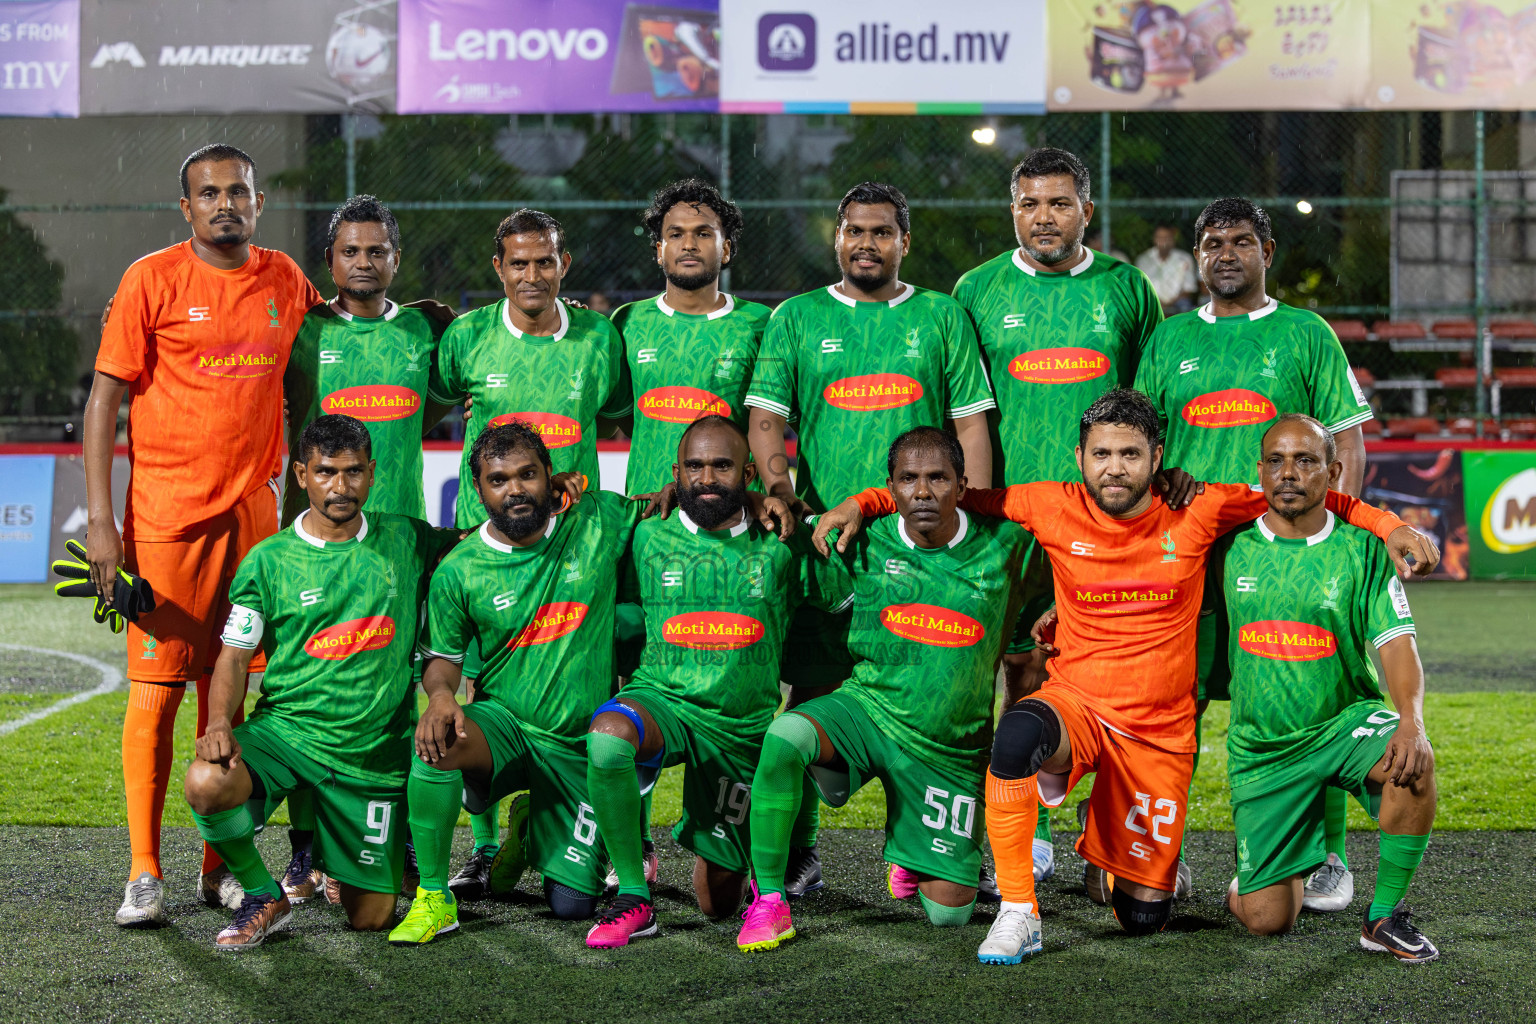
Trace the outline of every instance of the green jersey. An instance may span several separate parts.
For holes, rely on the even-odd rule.
[[[994,487],[1039,481],[1073,482],[1081,478],[1074,454],[1078,441],[1077,418],[1096,398],[1114,387],[1130,386],[1147,342],[1162,319],[1161,306],[1146,276],[1134,267],[1102,253],[1085,250],[1090,257],[1064,273],[1037,273],[1015,248],[962,275],[952,293],[975,325],[997,402],[997,434],[994,440]]]
[[[991,742],[994,689],[997,666],[1019,610],[1021,569],[1030,538],[1019,526],[1007,521],[960,513],[960,530],[947,547],[929,550],[915,547],[899,515],[874,519],[841,556],[836,553],[823,565],[831,578],[820,588],[830,601],[840,585],[854,594],[849,648],[857,660],[851,678],[840,690],[856,698],[883,732],[905,750],[923,761],[974,773],[984,768]]]
[[[1354,703],[1383,699],[1367,645],[1380,647],[1395,638],[1416,633],[1407,598],[1383,543],[1370,533],[1338,521],[1330,511],[1325,528],[1310,538],[1279,538],[1259,519],[1237,532],[1225,560],[1224,594],[1231,623],[1229,654],[1232,666],[1229,771],[1233,784],[1254,780],[1301,757],[1329,736],[1328,726]]]
[[[724,531],[703,531],[681,510],[667,519],[651,518],[636,529],[624,590],[645,609],[646,643],[633,677],[730,723],[731,732],[756,735],[766,730],[779,704],[780,654],[794,608],[804,600],[825,608],[812,567],[809,530],[800,529],[786,543],[751,520]]]
[[[287,528],[257,544],[242,560],[228,594],[233,608],[221,640],[229,646],[266,651],[267,667],[253,716],[274,719],[291,745],[321,764],[375,782],[404,785],[415,718],[413,667],[420,607],[426,595],[428,574],[440,553],[457,542],[457,532],[436,530],[421,520],[383,513],[366,514],[355,540],[335,543],[318,540],[305,530],[306,511]]]
[[[442,335],[438,354],[442,391],[432,391],[435,401],[454,402],[466,394],[473,399],[472,417],[466,428],[455,523],[462,529],[483,523],[487,516],[475,493],[468,460],[473,442],[486,427],[520,419],[539,431],[549,449],[555,473],[574,471],[585,475],[592,490],[600,486],[596,448],[597,417],[620,418],[630,411],[630,393],[620,334],[603,315],[557,302],[560,328],[550,337],[528,335],[513,326],[505,299],[458,317]]]
[[[672,471],[682,434],[690,423],[705,415],[724,415],[746,432],[746,391],[770,309],[766,306],[724,295],[721,308],[706,315],[685,314],[672,309],[661,296],[621,306],[611,319],[622,335],[635,404],[626,486],[627,493],[634,495],[656,492],[673,480]]]
[[[300,326],[283,380],[288,407],[288,451],[296,454],[303,429],[322,415],[344,413],[365,422],[372,440],[376,476],[363,509],[425,519],[422,442],[425,396],[442,385],[429,379],[435,372],[437,342],[442,328],[418,309],[405,309],[390,300],[382,318],[358,318],[341,310],[333,303],[311,309]],[[307,496],[294,477],[291,458],[287,468],[282,520],[286,526],[309,505]]]
[[[883,484],[886,474],[884,453],[896,436],[911,428],[961,418],[995,408],[971,324],[960,306],[944,294],[906,284],[900,294],[888,302],[859,302],[845,297],[835,285],[788,299],[775,310],[767,328],[746,403],[794,420],[799,437],[796,493],[815,509],[829,508],[866,487]]]
[[[1176,466],[1207,482],[1256,483],[1262,435],[1274,419],[1286,413],[1313,415],[1335,433],[1367,421],[1374,416],[1331,327],[1319,315],[1269,299],[1266,305],[1250,313],[1226,317],[1213,317],[1209,305],[1168,319],[1154,333],[1136,377],[1135,387],[1152,398],[1164,424],[1164,465]]]
[[[493,700],[509,710],[534,738],[582,754],[591,713],[609,697],[613,680],[614,607],[619,565],[644,505],[610,491],[594,490],[566,512],[551,518],[543,537],[530,547],[517,547],[495,540],[487,523],[452,552],[432,575],[425,656],[461,663],[473,644],[484,664],[476,682],[476,700]]]

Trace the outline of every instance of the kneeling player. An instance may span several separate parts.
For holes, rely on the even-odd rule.
[[[824,802],[839,807],[869,779],[879,777],[888,793],[885,858],[892,866],[892,895],[912,895],[896,888],[898,871],[915,887],[927,916],[936,925],[966,924],[976,901],[985,819],[982,803],[986,752],[990,744],[994,681],[1004,645],[1018,613],[1021,569],[1028,537],[1011,523],[967,515],[955,505],[965,486],[965,455],[953,434],[921,426],[897,437],[888,453],[888,483],[899,517],[882,519],[819,569],[825,590],[851,595],[853,618],[849,647],[857,660],[851,679],[835,692],[806,702],[780,716],[768,730],[752,785],[751,820],[752,864],[758,890],[737,940],[743,951],[771,949],[795,934],[783,886],[790,839],[808,769]]]
[[[201,834],[224,860],[246,894],[233,921],[214,941],[218,950],[250,949],[287,924],[291,905],[255,850],[252,805],[260,805],[262,821],[292,792],[312,791],[316,818],[313,862],[340,883],[340,898],[353,928],[380,931],[392,921],[404,863],[400,805],[404,798],[413,708],[412,657],[427,575],[438,557],[458,536],[405,516],[362,512],[375,472],[367,426],[350,416],[330,415],[311,422],[299,439],[294,474],[310,503],[289,528],[259,543],[241,562],[229,594],[233,607],[210,686],[209,722],[186,777],[185,792]],[[269,661],[258,704],[243,725],[230,725],[244,695],[245,672],[259,645]]]
[[[1228,767],[1239,864],[1227,900],[1235,915],[1256,935],[1289,932],[1302,906],[1304,880],[1327,857],[1324,840],[1325,791],[1330,785],[1353,794],[1380,824],[1380,861],[1374,899],[1366,912],[1360,945],[1414,963],[1435,960],[1439,950],[1412,924],[1404,897],[1425,851],[1437,804],[1432,752],[1423,723],[1423,677],[1408,600],[1383,547],[1366,532],[1338,522],[1324,506],[1324,495],[1341,473],[1333,436],[1311,416],[1283,415],[1264,437],[1259,470],[1269,511],[1236,535],[1226,559],[1225,598],[1233,626],[1229,649],[1233,675]],[[1383,702],[1368,646],[1378,649],[1396,713]]]

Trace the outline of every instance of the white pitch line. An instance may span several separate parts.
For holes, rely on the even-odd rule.
[[[123,683],[124,677],[121,671],[105,663],[83,655],[23,645],[0,643],[0,650],[16,650],[65,658],[95,669],[101,674],[102,682],[95,688],[73,694],[47,707],[31,712],[16,719],[0,723],[0,736],[4,736],[82,702],[117,690]]]

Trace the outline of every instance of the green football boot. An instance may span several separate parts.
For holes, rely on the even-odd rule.
[[[439,935],[456,930],[458,926],[456,901],[450,893],[426,890],[418,887],[415,898],[403,920],[389,933],[388,942],[397,945],[420,945],[431,941]]]

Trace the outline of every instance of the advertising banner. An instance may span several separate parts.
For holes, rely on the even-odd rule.
[[[1531,0],[1465,0],[1407,3],[1402,0],[1375,0],[1371,39],[1371,82],[1366,94],[1366,104],[1377,109],[1426,110],[1467,109],[1529,109],[1536,105],[1536,3]]]
[[[388,112],[394,110],[396,0],[267,0],[257,6],[243,0],[201,0],[194,4],[83,0],[80,54],[83,113],[92,114],[291,112]]]
[[[37,2],[0,2],[0,116],[57,117],[77,117],[80,113],[80,0],[41,0]]]
[[[1361,498],[1374,506],[1390,510],[1410,525],[1432,537],[1442,552],[1441,563],[1429,578],[1462,580],[1469,577],[1467,523],[1463,507],[1463,457],[1472,454],[1446,449],[1438,451],[1369,452]]]
[[[0,583],[37,583],[46,581],[49,564],[49,538],[53,492],[54,456],[47,455],[0,456],[0,474],[5,482],[0,487]]]
[[[1231,0],[1120,0],[1052,0],[1049,11],[1050,67],[1049,107],[1053,110],[1334,110],[1361,106],[1369,74],[1371,0],[1329,0],[1325,2],[1257,4]]]
[[[1463,456],[1465,479],[1465,515],[1471,544],[1472,574],[1475,578],[1496,579],[1519,578],[1536,579],[1536,450],[1466,452]]]
[[[628,3],[607,0],[400,0],[399,110],[403,113],[474,113],[648,111],[717,111],[721,70],[719,0],[674,0],[664,3]]]
[[[890,0],[878,5],[851,4],[837,0],[721,0],[722,31],[726,46],[720,109],[746,113],[1040,113],[1045,104],[1045,0],[955,0],[937,5],[929,0]]]

